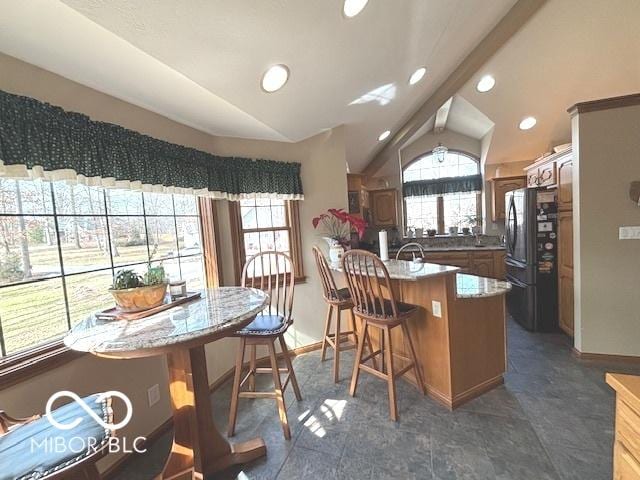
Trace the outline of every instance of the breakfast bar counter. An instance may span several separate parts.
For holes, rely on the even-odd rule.
[[[426,387],[427,394],[448,408],[453,409],[503,383],[503,375],[506,370],[506,315],[504,295],[512,288],[508,282],[478,276],[459,273],[460,268],[444,265],[392,260],[385,262],[397,299],[420,307],[418,313],[407,322],[413,339]],[[408,354],[401,332],[392,332],[393,349],[402,356]],[[403,377],[413,383],[417,382],[410,370]],[[407,364],[400,358],[396,358],[398,370]],[[339,273],[342,266],[332,263],[331,268]],[[379,343],[374,331],[372,338],[375,348]],[[342,275],[336,275],[336,280],[344,282]]]

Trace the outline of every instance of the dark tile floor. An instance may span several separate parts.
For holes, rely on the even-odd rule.
[[[343,356],[340,384],[332,383],[331,360],[321,364],[318,351],[297,357],[294,364],[304,399],[300,403],[288,392],[289,419],[292,427],[292,441],[284,441],[273,400],[241,400],[236,439],[242,440],[257,436],[264,437],[269,452],[265,458],[216,476],[220,479],[420,479],[600,480],[611,479],[614,408],[614,394],[604,382],[604,372],[611,371],[640,374],[640,367],[621,364],[605,364],[578,360],[572,356],[567,338],[562,335],[530,334],[511,321],[508,326],[508,348],[509,368],[503,385],[451,413],[404,382],[398,384],[400,419],[396,424],[388,419],[386,385],[363,372],[357,396],[349,397],[348,388],[353,358],[352,351]],[[170,445],[169,435],[161,439],[144,455],[131,462],[118,478],[124,480],[151,479],[161,469]],[[231,385],[227,384],[212,395],[217,424],[222,432],[226,430]]]

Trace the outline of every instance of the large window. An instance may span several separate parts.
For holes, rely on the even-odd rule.
[[[113,299],[108,291],[113,277],[120,269],[129,268],[143,272],[149,262],[155,266],[162,264],[170,278],[184,278],[190,290],[205,287],[198,208],[196,197],[96,188],[59,182],[23,181],[0,179],[0,352],[3,357],[37,345],[61,336],[74,324],[95,310],[113,305]]]
[[[425,192],[408,195],[406,189],[404,198],[405,226],[411,228],[434,229],[440,234],[446,233],[450,227],[472,227],[481,223],[481,202],[480,195],[475,188],[468,187],[464,182],[468,179],[475,180],[467,182],[469,186],[476,184],[479,173],[479,165],[476,159],[464,153],[448,151],[442,159],[430,153],[416,159],[403,170],[403,185],[415,187],[411,190],[419,192],[422,187]],[[473,191],[465,191],[466,187]]]
[[[291,257],[295,270],[294,274],[298,280],[303,277],[302,264],[300,257],[299,222],[296,202],[276,199],[246,199],[238,202],[230,202],[231,214],[236,224],[234,242],[236,246],[236,272],[238,281],[242,267],[247,259],[259,252],[274,251],[283,252]],[[257,270],[256,275],[261,274]],[[269,267],[265,265],[265,270]]]

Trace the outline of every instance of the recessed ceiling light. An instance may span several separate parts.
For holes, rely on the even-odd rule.
[[[386,140],[389,136],[391,132],[389,131],[391,130],[387,130],[385,131],[379,135],[378,140],[382,142],[382,141]]]
[[[537,121],[534,117],[530,116],[525,118],[520,122],[519,127],[522,130],[526,130],[530,129],[534,126],[536,125]]]
[[[369,0],[344,0],[343,11],[344,16],[348,18],[352,18],[359,14],[363,10],[367,4]]]
[[[263,90],[268,93],[274,92],[282,88],[289,78],[289,70],[287,66],[282,64],[278,64],[270,67],[264,74],[262,78],[261,85]]]
[[[409,83],[411,85],[413,85],[420,81],[424,76],[426,72],[426,68],[424,67],[420,67],[410,76]]]
[[[478,91],[483,93],[486,92],[490,91],[494,86],[496,82],[494,77],[490,75],[486,75],[481,78],[476,87]]]

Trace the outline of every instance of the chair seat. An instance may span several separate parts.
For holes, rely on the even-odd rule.
[[[287,329],[289,325],[281,315],[277,315],[259,314],[249,325],[235,333],[236,335],[245,336],[277,335],[283,333]]]
[[[0,437],[0,480],[21,480],[45,478],[60,470],[80,463],[90,456],[104,447],[112,432],[99,425],[78,403],[72,401],[52,412],[55,420],[62,424],[69,424],[79,417],[82,421],[75,427],[69,430],[61,430],[51,424],[45,416],[37,420],[16,427]],[[96,403],[97,394],[82,399],[96,415],[106,423],[110,422],[111,414],[107,398]]]
[[[351,300],[350,292],[349,292],[348,288],[341,288],[336,291],[332,291],[331,294],[331,300],[338,301],[346,301]]]
[[[373,319],[388,320],[393,320],[393,313],[391,301],[385,299],[383,309],[378,301],[376,302],[375,309],[371,302],[367,303],[368,311],[363,311],[356,306],[353,310],[359,314]],[[399,317],[402,318],[411,316],[418,308],[417,306],[410,304],[396,301],[396,305]]]

